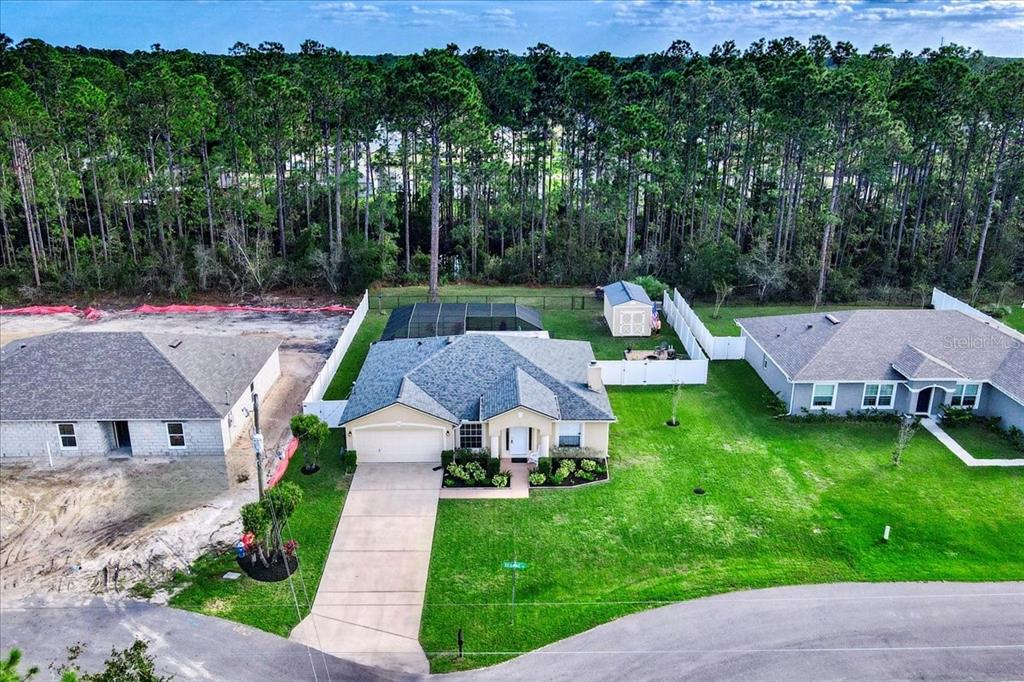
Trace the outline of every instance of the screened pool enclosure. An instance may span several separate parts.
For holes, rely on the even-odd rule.
[[[464,334],[468,331],[535,331],[543,329],[539,313],[532,308],[516,304],[448,303],[419,303],[395,309],[391,314],[380,340],[457,335]]]

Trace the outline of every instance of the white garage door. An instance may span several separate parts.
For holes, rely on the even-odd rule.
[[[362,429],[357,432],[356,443],[358,462],[439,462],[443,445],[443,430],[410,426],[401,428],[394,427]]]

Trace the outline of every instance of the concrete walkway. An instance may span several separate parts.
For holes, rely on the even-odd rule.
[[[1024,459],[980,459],[973,456],[940,427],[938,423],[932,418],[924,418],[921,423],[934,437],[969,467],[1024,467]]]
[[[426,674],[430,668],[418,639],[433,537],[441,473],[433,464],[397,464],[359,464],[349,492],[311,612],[292,632],[290,638],[335,656],[384,669]]]
[[[530,490],[529,481],[529,465],[525,463],[514,463],[507,459],[502,459],[500,463],[500,470],[511,472],[511,481],[509,487],[503,488],[486,487],[472,488],[442,488],[440,492],[440,499],[521,499],[528,498]]]

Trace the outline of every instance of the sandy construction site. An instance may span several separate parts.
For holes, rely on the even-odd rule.
[[[256,497],[255,459],[247,435],[238,439],[226,458],[132,459],[122,461],[54,456],[52,469],[45,458],[0,460],[0,599],[7,605],[21,597],[56,592],[124,594],[137,582],[158,583],[176,570],[185,570],[190,562],[212,546],[235,543],[239,534],[238,507]],[[342,314],[234,312],[168,315],[113,312],[94,322],[69,314],[37,316],[0,316],[0,344],[53,331],[132,331],[209,335],[265,335],[280,339],[281,375],[268,395],[261,397],[261,428],[269,454],[287,445],[289,417],[300,411],[303,398],[349,318]]]

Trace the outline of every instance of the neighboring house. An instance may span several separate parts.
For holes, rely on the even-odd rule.
[[[788,405],[790,414],[799,414],[804,410],[840,413],[872,409],[889,410],[924,416],[936,416],[944,405],[971,408],[982,415],[1002,417],[1002,425],[1024,428],[1024,336],[1006,328],[999,328],[955,310],[856,310],[839,312],[757,317],[736,320],[747,340],[745,357],[772,391]]]
[[[612,335],[617,337],[650,336],[652,329],[652,321],[654,306],[651,300],[643,288],[633,282],[619,281],[603,286],[604,316]]]
[[[419,303],[395,309],[391,314],[380,340],[390,340],[400,338],[418,338],[455,335],[477,332],[536,332],[544,329],[539,313],[531,308],[514,304],[495,304]]]
[[[52,455],[164,456],[173,455],[223,455],[236,438],[247,430],[251,422],[251,391],[264,397],[280,374],[277,340],[251,336],[186,336],[129,332],[59,332],[8,343],[0,352],[0,456],[46,456],[48,443]]]
[[[589,342],[485,334],[475,335],[380,341],[372,345],[340,420],[346,431],[348,449],[355,450],[360,462],[407,461],[440,462],[442,450],[461,448],[489,448],[493,457],[528,458],[548,455],[553,447],[588,447],[607,454],[609,426],[614,418]]]

